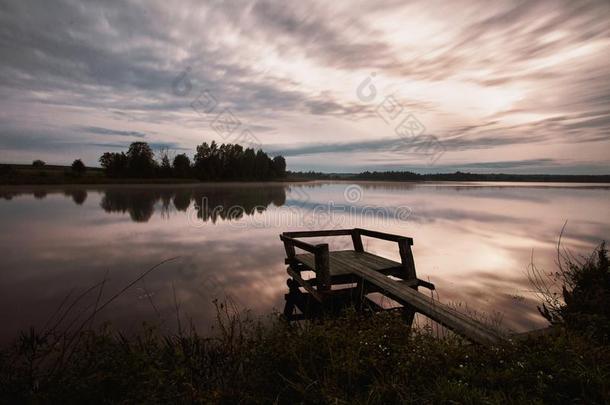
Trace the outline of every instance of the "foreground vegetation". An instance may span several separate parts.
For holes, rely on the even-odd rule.
[[[454,336],[435,338],[427,328],[411,332],[396,313],[358,314],[349,310],[341,317],[318,322],[289,324],[276,317],[263,321],[249,320],[229,305],[217,304],[217,320],[214,337],[200,337],[194,329],[172,336],[163,336],[153,327],[145,327],[139,336],[125,337],[108,326],[94,331],[79,329],[74,333],[26,333],[0,355],[0,402],[13,403],[31,402],[84,403],[184,403],[442,403],[608,403],[610,399],[610,348],[608,344],[610,277],[607,254],[603,246],[589,258],[579,261],[563,256],[564,266],[549,279],[540,271],[533,271],[536,282],[547,286],[538,290],[545,297],[541,312],[555,324],[554,333],[521,339],[496,347],[473,346]],[[549,281],[563,279],[563,289],[558,293],[547,288]],[[565,302],[556,298],[563,295]]]

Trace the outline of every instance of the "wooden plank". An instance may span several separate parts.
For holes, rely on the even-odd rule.
[[[378,271],[382,271],[388,269],[396,268],[400,269],[401,264],[366,252],[343,251],[341,254],[336,256],[337,261],[346,267],[350,269],[358,267]]]
[[[315,246],[317,246],[317,250],[314,256],[315,262],[315,268],[316,278],[318,282],[318,290],[330,290],[331,288],[330,261],[329,256],[329,249],[328,244],[320,244]]]
[[[352,266],[363,266],[378,271],[393,269],[401,269],[400,263],[365,252],[355,252],[351,250],[344,251],[337,251],[329,252],[329,262],[331,275],[339,275],[352,273]],[[315,259],[313,254],[296,254],[295,259],[313,270],[315,267]]]
[[[336,252],[329,252],[329,269],[331,275],[338,275],[349,274],[351,273],[351,269],[345,267],[342,262],[337,261],[337,257]],[[315,256],[312,254],[297,254],[295,257],[296,260],[302,263],[306,266],[313,271],[315,268]]]
[[[392,268],[401,268],[401,263],[379,256],[366,252],[362,254],[358,254],[358,260],[364,263],[369,263],[372,268],[378,270]]]
[[[385,240],[391,241],[398,242],[402,240],[406,240],[409,245],[413,245],[413,239],[407,237],[375,231],[359,228],[355,228],[361,235],[375,238]]]
[[[354,271],[365,280],[382,288],[387,295],[405,305],[409,305],[417,311],[472,341],[483,344],[497,344],[507,339],[502,334],[459,312],[445,305],[438,302],[406,285],[391,279],[375,271],[368,269],[356,268],[355,266]]]
[[[280,234],[280,238],[283,242],[306,251],[311,253],[315,253],[317,250],[317,246],[289,237]]]
[[[295,250],[294,245],[290,244],[288,241],[284,241],[283,243],[285,248],[287,258],[287,262],[290,263],[294,258],[296,253]]]
[[[351,229],[351,236],[354,249],[354,251],[359,252],[364,252],[364,251],[361,234],[360,233],[357,229],[353,229],[352,231]]]
[[[398,242],[399,246],[399,252],[401,259],[401,263],[403,266],[405,274],[405,279],[416,279],[416,272],[414,260],[410,245],[405,240]]]
[[[353,231],[352,229],[336,229],[332,230],[307,231],[284,232],[283,235],[293,238],[308,237],[313,237],[336,236],[344,236],[351,235]]]
[[[298,272],[294,271],[291,267],[288,267],[287,271],[290,276],[296,281],[316,299],[317,301],[322,302],[323,298],[321,294],[313,288],[313,286],[303,279]]]

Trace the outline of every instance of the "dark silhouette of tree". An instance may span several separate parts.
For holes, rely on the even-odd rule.
[[[191,164],[190,160],[186,154],[179,154],[174,157],[173,163],[173,171],[175,176],[180,177],[189,177],[191,169]]]
[[[255,158],[255,178],[258,180],[264,180],[270,178],[270,170],[271,162],[269,158],[262,150],[257,150]]]
[[[223,180],[268,180],[285,176],[285,168],[286,166],[284,157],[278,156],[272,160],[268,155],[261,150],[255,151],[249,148],[244,150],[243,146],[236,144],[222,144],[219,148],[214,141],[209,145],[205,142],[197,147],[197,152],[194,158],[194,169],[196,177],[204,181]]]
[[[71,168],[72,172],[78,175],[80,175],[84,174],[86,170],[86,166],[84,164],[81,159],[77,159],[72,163]]]
[[[170,153],[168,148],[162,148],[158,153],[159,163],[158,168],[157,175],[161,177],[172,177],[173,173],[170,156],[169,153]]]
[[[202,181],[235,180],[268,180],[286,177],[286,160],[281,156],[277,156],[272,159],[262,150],[255,151],[251,148],[245,149],[239,144],[222,144],[218,146],[214,140],[209,144],[205,142],[196,147],[193,165],[185,154],[176,155],[171,165],[167,153],[161,152],[160,164],[155,163],[154,154],[146,142],[135,142],[130,145],[127,154],[106,152],[100,158],[100,162],[107,175],[113,177],[150,177],[155,175],[163,177],[175,176],[180,177],[194,176]]]
[[[244,179],[249,180],[255,179],[256,154],[255,150],[251,148],[247,148],[244,153],[242,164],[243,171],[244,175]]]
[[[217,173],[220,165],[218,155],[218,150],[216,142],[212,141],[210,145],[204,142],[196,148],[196,153],[194,157],[194,167],[196,176],[201,180],[213,180],[217,179]]]
[[[155,169],[154,153],[147,142],[132,142],[127,152],[129,175],[136,177],[148,177],[153,176]]]
[[[36,168],[41,168],[45,166],[47,164],[43,161],[38,159],[33,161],[32,166]]]
[[[100,157],[99,161],[107,176],[112,177],[122,177],[128,175],[128,158],[123,152],[117,153],[106,152]]]
[[[164,155],[161,160],[160,169],[160,173],[162,177],[170,177],[172,174],[172,168],[169,159],[168,155]]]
[[[286,162],[284,157],[280,155],[273,157],[272,166],[274,174],[274,177],[281,178],[287,177],[286,176]]]

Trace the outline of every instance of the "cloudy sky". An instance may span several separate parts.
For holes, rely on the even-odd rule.
[[[50,163],[66,164],[79,157],[92,166],[102,152],[124,150],[131,141],[148,141],[154,148],[192,155],[195,146],[203,141],[232,142],[255,145],[287,157],[289,169],[351,172],[360,170],[413,169],[423,172],[463,170],[485,172],[540,173],[610,173],[610,1],[543,2],[369,1],[154,1],[0,0],[0,162],[20,163],[40,158]]]

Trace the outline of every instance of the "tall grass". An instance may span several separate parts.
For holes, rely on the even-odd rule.
[[[532,264],[528,273],[530,281],[538,295],[541,303],[538,309],[540,313],[551,325],[565,328],[587,334],[592,338],[606,343],[610,342],[610,263],[605,243],[600,244],[589,256],[577,256],[561,246],[561,237],[557,247],[557,270],[553,272],[545,272]]]
[[[67,299],[51,324],[52,333],[30,331],[21,335],[11,347],[0,352],[0,403],[334,403],[376,404],[381,403],[610,403],[610,349],[606,341],[571,322],[556,322],[560,331],[553,335],[513,341],[497,347],[474,346],[451,334],[440,337],[429,328],[410,330],[398,313],[390,311],[378,314],[362,313],[349,309],[339,317],[309,322],[287,323],[278,315],[254,319],[228,301],[215,301],[217,318],[212,335],[201,336],[192,324],[178,329],[179,333],[167,336],[156,325],[143,325],[138,335],[128,338],[108,325],[90,329],[90,315],[80,317],[70,332],[61,332],[56,323],[80,296]],[[566,289],[575,297],[591,285],[576,277],[577,283]],[[576,271],[590,274],[586,260]],[[95,300],[93,314],[108,301]],[[556,308],[563,311],[575,301],[568,300]],[[103,288],[103,279],[93,291]]]

